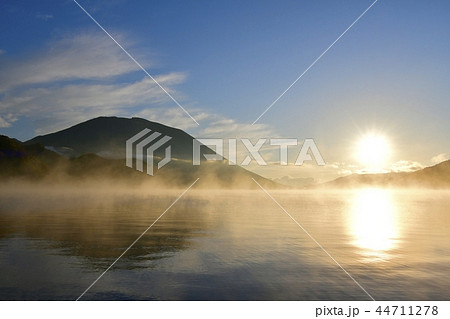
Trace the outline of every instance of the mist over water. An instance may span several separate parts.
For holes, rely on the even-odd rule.
[[[369,300],[367,295],[261,190],[215,190],[191,189],[83,296],[87,300],[347,300]],[[134,188],[100,184],[87,186],[41,186],[34,184],[3,185],[0,196],[0,300],[25,299],[75,300],[184,190],[142,186]],[[366,188],[341,191],[329,190],[270,190],[275,199],[377,300],[450,300],[450,285],[445,279],[450,273],[450,242],[448,237],[450,226],[450,191],[403,190]]]

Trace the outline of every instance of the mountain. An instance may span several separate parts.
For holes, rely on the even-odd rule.
[[[35,137],[25,142],[25,145],[40,144],[61,154],[72,157],[90,153],[99,155],[108,158],[125,158],[125,141],[146,128],[160,133],[164,135],[172,137],[170,142],[172,151],[172,158],[192,160],[192,136],[181,130],[158,123],[139,118],[98,117],[73,126],[69,128],[53,133]],[[164,156],[164,147],[155,152],[156,156]],[[214,153],[210,149],[208,153]]]
[[[383,187],[407,187],[430,188],[450,188],[450,160],[447,160],[436,165],[412,172],[405,172],[377,174],[355,174],[339,178],[330,182],[322,184],[317,187],[342,188],[349,188],[366,186]]]
[[[228,165],[228,161],[204,161],[198,166],[192,166],[192,153],[193,137],[181,130],[153,122],[138,118],[99,117],[51,134],[36,137],[23,143],[1,135],[0,154],[0,175],[4,178],[21,178],[53,181],[98,181],[113,180],[114,183],[126,183],[134,185],[145,183],[156,185],[164,185],[169,187],[190,185],[196,178],[200,178],[198,187],[243,188],[254,188],[258,186],[251,180],[253,178],[266,188],[284,188],[284,186],[253,173],[239,166]],[[150,176],[125,165],[125,141],[145,128],[173,137],[170,141],[172,153],[172,160],[159,171],[154,166],[155,176]],[[160,151],[154,153],[154,158],[161,158],[165,155],[163,146]],[[202,146],[202,153],[214,154],[214,150]]]

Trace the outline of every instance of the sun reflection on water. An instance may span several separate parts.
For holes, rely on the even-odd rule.
[[[390,191],[382,189],[364,189],[356,192],[352,199],[348,223],[350,235],[353,238],[352,243],[363,251],[363,254],[368,260],[373,261],[389,258],[389,251],[397,247],[400,229],[398,218],[398,212]]]

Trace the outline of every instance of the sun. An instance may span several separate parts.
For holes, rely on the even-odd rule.
[[[369,169],[382,169],[386,165],[391,153],[389,141],[387,139],[384,135],[377,133],[371,133],[365,135],[361,137],[356,146],[356,158],[364,168]]]

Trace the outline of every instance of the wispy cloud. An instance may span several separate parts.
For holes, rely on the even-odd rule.
[[[6,128],[11,126],[11,124],[0,116],[0,128]]]
[[[236,138],[262,138],[270,136],[275,136],[275,131],[268,126],[269,125],[261,124],[253,125],[239,122],[233,119],[228,118],[221,116],[214,116],[210,118],[211,121],[208,126],[203,129],[199,132],[200,135],[206,137],[213,137]]]
[[[189,107],[189,112],[203,124],[199,128],[184,112],[172,104],[167,95],[132,62],[115,43],[101,33],[95,32],[84,33],[65,37],[50,42],[40,51],[30,56],[16,58],[0,65],[0,127],[7,127],[22,116],[31,119],[36,127],[36,133],[41,134],[49,133],[97,116],[137,116],[186,130],[190,129],[191,133],[201,137],[248,138],[273,135],[273,131],[265,124],[250,125],[210,112],[198,107]],[[186,81],[187,75],[181,72],[156,75],[156,80],[172,95],[189,104],[188,98],[173,88]]]
[[[157,122],[170,126],[185,130],[189,129],[198,128],[197,124],[190,118],[178,107],[160,107],[155,106],[151,107],[147,107],[133,115],[139,117],[149,120]],[[211,114],[210,114],[203,110],[198,108],[189,108],[190,114],[197,120],[203,124],[201,125],[207,125],[203,121],[211,118]]]
[[[47,133],[99,115],[116,115],[129,116],[135,113],[137,108],[147,106],[160,107],[168,101],[167,95],[150,79],[143,74],[139,74],[140,70],[113,42],[102,34],[97,32],[88,32],[58,39],[47,44],[44,49],[29,56],[3,60],[0,66],[0,127],[8,127],[21,116],[25,116],[35,122],[38,134]],[[186,74],[174,72],[155,76],[156,80],[160,83],[173,95],[180,96],[172,87],[185,81]],[[135,80],[121,81],[121,76],[132,74]]]
[[[431,162],[434,164],[436,164],[440,163],[449,159],[449,157],[446,153],[443,153],[439,154],[431,158]]]
[[[0,68],[0,92],[8,91],[19,87],[25,85],[50,83],[59,81],[97,79],[103,79],[125,74],[138,70],[138,67],[111,41],[103,35],[96,32],[97,33],[87,33],[66,37],[50,43],[45,46],[44,50],[29,57],[21,58],[20,57],[3,64]]]
[[[420,163],[416,161],[400,160],[391,165],[391,168],[390,168],[392,172],[410,172],[415,171],[421,169],[423,169],[425,166]]]
[[[17,119],[17,118],[14,114],[10,113],[9,114],[5,114],[0,116],[0,128],[7,128],[11,126],[11,123],[15,122]]]
[[[40,120],[37,133],[43,134],[56,129],[61,129],[96,116],[105,115],[119,115],[128,116],[137,105],[157,105],[167,101],[167,97],[148,77],[130,84],[97,84],[87,85],[83,84],[59,86],[44,88],[35,88],[24,90],[19,94],[6,94],[0,102],[0,109],[3,114],[11,114],[17,117],[26,116],[33,119]],[[158,81],[167,86],[183,81],[185,75],[179,74],[169,74],[158,77]]]
[[[229,138],[238,139],[236,147],[237,158],[241,161],[248,155],[245,146],[238,140],[242,138],[249,138],[255,143],[260,138],[276,136],[276,131],[268,125],[262,124],[252,125],[234,120],[221,115],[210,113],[200,108],[190,108],[190,113],[203,124],[199,127],[178,108],[147,108],[135,115],[137,116],[182,129],[187,130],[197,138],[219,138],[223,139],[223,144],[224,156],[227,158],[229,142]],[[276,148],[265,145],[264,153],[276,153]],[[266,154],[267,158],[272,158],[274,154]]]

